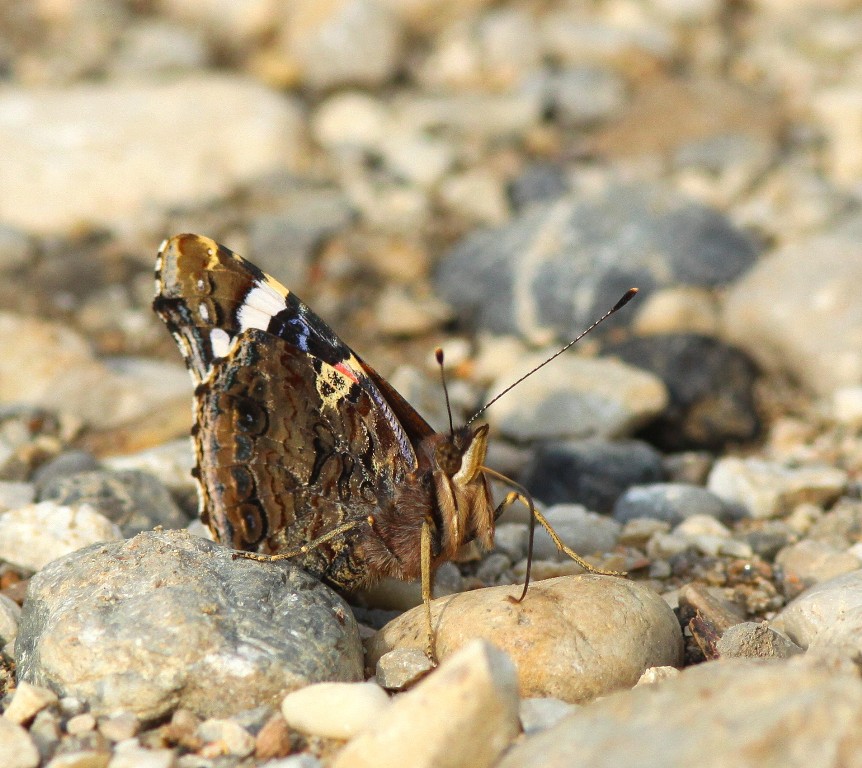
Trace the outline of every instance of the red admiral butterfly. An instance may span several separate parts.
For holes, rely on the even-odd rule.
[[[564,546],[521,488],[484,466],[488,435],[488,425],[452,429],[449,434],[437,433],[375,370],[349,349],[317,315],[274,279],[212,239],[184,233],[163,243],[157,259],[155,309],[174,337],[195,383],[193,436],[201,517],[219,541],[241,551],[237,556],[265,560],[289,558],[306,570],[348,591],[389,575],[405,580],[422,576],[431,651],[430,608],[431,575],[438,564],[453,558],[462,545],[473,540],[490,549],[496,520],[506,505],[521,499],[551,534],[558,546],[587,570],[604,574]],[[501,478],[517,489],[495,507],[487,478]],[[615,311],[634,295],[634,288],[611,311]]]

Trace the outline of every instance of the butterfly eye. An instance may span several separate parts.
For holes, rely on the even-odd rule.
[[[463,452],[448,439],[438,445],[435,451],[435,459],[438,466],[447,475],[451,477],[457,473],[461,467]]]

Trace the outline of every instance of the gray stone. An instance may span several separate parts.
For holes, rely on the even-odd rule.
[[[589,511],[583,506],[576,504],[556,504],[544,511],[544,516],[564,543],[580,555],[610,552],[617,545],[622,525],[616,521]],[[536,525],[533,554],[536,559],[555,560],[564,560],[567,556],[559,551],[548,533],[541,525]]]
[[[49,500],[61,505],[71,506],[87,503],[121,528],[124,537],[128,538],[159,525],[169,529],[185,527],[189,521],[160,482],[150,474],[134,470],[116,472],[98,471],[59,477],[42,485],[40,489],[40,501]]]
[[[518,384],[516,392],[496,403],[487,413],[488,421],[497,431],[517,442],[525,442],[541,438],[554,439],[601,437],[610,438],[628,435],[648,423],[665,409],[669,400],[664,385],[653,375],[611,359],[591,358],[570,355],[554,360],[551,370],[544,370]],[[548,354],[529,357],[519,363],[518,370],[509,372],[491,385],[489,392],[500,392],[519,378],[520,370],[528,372],[548,358]]]
[[[660,454],[646,443],[633,440],[612,442],[594,438],[580,441],[552,442],[541,444],[525,472],[522,481],[529,491],[545,503],[579,503],[596,512],[611,512],[618,497],[630,486],[661,481],[663,477]]]
[[[433,667],[430,660],[424,651],[418,649],[396,648],[380,657],[376,663],[375,676],[378,684],[387,690],[398,691],[406,689],[430,671]]]
[[[142,534],[126,542],[93,546],[49,565],[31,581],[16,644],[19,678],[85,700],[96,715],[126,709],[145,720],[163,716],[181,706],[205,716],[221,717],[262,704],[276,704],[283,693],[314,681],[361,679],[362,657],[356,625],[347,606],[326,587],[287,563],[261,563],[232,559],[229,550],[181,531]]]
[[[33,257],[34,251],[29,238],[25,233],[17,229],[4,225],[0,225],[0,272],[11,272],[25,267]]]
[[[680,664],[682,656],[682,638],[678,620],[665,601],[647,586],[610,576],[585,575],[560,577],[531,583],[526,599],[519,603],[512,600],[521,594],[521,586],[506,586],[475,590],[431,602],[436,654],[442,661],[476,638],[484,638],[511,656],[518,669],[519,684],[522,696],[551,696],[578,704],[617,689],[633,685],[647,667]],[[373,663],[392,648],[424,648],[426,641],[424,609],[420,606],[389,622],[368,644],[368,658]]]
[[[440,668],[410,691],[402,695],[376,719],[369,729],[352,740],[334,759],[332,768],[394,768],[409,765],[413,768],[490,768],[518,732],[518,686],[515,670],[510,659],[487,642],[473,641],[442,663]]]
[[[614,519],[622,523],[638,518],[649,518],[666,522],[675,526],[693,514],[707,515],[720,519],[728,515],[729,507],[718,496],[703,488],[681,483],[655,483],[657,484],[632,486],[615,502],[613,513]]]
[[[814,669],[796,661],[731,660],[695,665],[673,679],[619,693],[580,709],[553,727],[515,746],[499,764],[499,768],[589,768],[636,765],[640,768],[689,768],[693,766],[796,766],[810,768],[830,768],[838,764],[860,766],[862,736],[857,725],[862,714],[862,682],[856,677]]]
[[[717,211],[650,190],[649,194],[636,188],[612,187],[587,199],[572,195],[541,205],[534,205],[505,227],[473,233],[458,244],[440,263],[435,277],[439,293],[462,315],[472,318],[480,328],[497,333],[515,333],[542,344],[550,337],[571,339],[607,310],[633,284],[646,292],[669,284],[722,285],[736,278],[752,264],[757,253],[752,242]],[[624,322],[624,311],[602,327],[602,333]]]
[[[525,698],[520,701],[519,713],[522,729],[527,736],[548,729],[576,710],[576,706],[556,698],[550,697],[543,698]]]
[[[105,467],[118,472],[136,470],[153,475],[171,491],[179,493],[194,491],[196,487],[191,473],[195,463],[193,448],[188,438],[182,438],[165,444],[133,453],[107,458],[103,461]]]
[[[550,103],[561,123],[568,127],[582,128],[612,117],[620,112],[626,102],[626,87],[623,78],[610,69],[594,67],[578,67],[563,70],[551,78],[547,88]]]
[[[72,449],[64,451],[54,458],[38,467],[32,478],[33,482],[40,490],[45,485],[53,482],[62,477],[99,469],[99,463],[92,454],[86,451]]]
[[[18,604],[5,595],[0,595],[0,649],[9,643],[14,642],[18,629],[18,624],[20,620],[21,610]]]

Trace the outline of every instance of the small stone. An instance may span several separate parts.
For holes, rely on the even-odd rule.
[[[380,332],[392,336],[414,336],[427,332],[440,325],[450,317],[451,312],[445,304],[430,296],[414,296],[406,289],[395,286],[384,287],[378,301],[376,311]]]
[[[490,768],[518,732],[518,692],[516,672],[510,659],[487,642],[473,641],[442,663],[438,669],[409,692],[404,694],[374,721],[369,729],[352,740],[335,758],[332,768],[385,768],[408,765],[414,768],[469,765],[475,768]]]
[[[255,740],[255,757],[259,760],[271,760],[289,755],[292,750],[291,731],[281,712],[277,712],[270,717],[258,733]]]
[[[37,768],[40,762],[40,755],[32,739],[24,728],[5,717],[0,717],[0,764],[7,768]]]
[[[170,749],[148,749],[133,745],[122,749],[118,748],[110,758],[107,768],[176,768],[176,753]]]
[[[557,504],[547,508],[544,513],[545,518],[563,542],[580,555],[613,551],[617,543],[621,527],[618,522],[589,511],[583,506],[575,504]],[[558,549],[543,526],[537,525],[534,537],[534,558],[550,560],[564,560],[567,556]]]
[[[281,711],[289,726],[305,733],[331,738],[348,739],[365,730],[381,716],[390,704],[389,698],[380,686],[374,683],[318,683],[290,693],[282,700]]]
[[[426,674],[434,668],[425,652],[419,649],[397,648],[384,654],[377,661],[375,675],[378,684],[389,691],[399,691],[409,688]]]
[[[66,730],[70,735],[77,736],[94,730],[96,726],[96,718],[90,713],[82,713],[71,718],[67,721]]]
[[[755,518],[777,517],[788,512],[795,506],[802,503],[828,505],[838,498],[847,485],[847,472],[828,466],[805,466],[797,468],[789,468],[778,463],[756,458],[743,459],[730,456],[718,460],[711,471],[708,482],[709,490],[726,501],[741,505]]]
[[[769,627],[766,622],[744,622],[730,627],[723,633],[716,646],[720,658],[787,658],[803,652],[801,648]]]
[[[679,624],[669,607],[654,591],[633,581],[605,576],[569,576],[532,582],[525,600],[519,603],[511,601],[521,594],[521,586],[491,587],[432,601],[432,619],[437,657],[443,661],[474,638],[484,638],[509,654],[517,665],[521,692],[526,696],[552,696],[574,703],[583,703],[617,688],[633,685],[646,667],[680,663],[682,645]],[[368,645],[368,658],[371,663],[393,648],[425,649],[424,609],[419,606],[387,624]]]
[[[91,453],[81,450],[67,450],[39,467],[34,473],[32,479],[36,486],[41,489],[45,485],[53,482],[58,478],[85,472],[93,471],[99,469],[99,464]]]
[[[862,426],[862,386],[838,387],[834,392],[832,398],[832,416],[839,423],[854,427]]]
[[[103,462],[105,467],[116,472],[127,471],[138,471],[147,473],[159,479],[162,484],[172,492],[181,493],[196,489],[191,473],[195,465],[194,452],[187,437],[136,453],[106,458]]]
[[[118,742],[133,738],[140,730],[141,724],[138,718],[132,712],[123,712],[99,718],[98,723],[98,729],[103,736],[113,742]]]
[[[57,694],[48,689],[30,684],[25,681],[20,681],[16,689],[11,702],[3,714],[5,718],[20,725],[29,721],[40,711],[46,707],[58,701]]]
[[[87,504],[63,506],[51,501],[45,501],[0,514],[0,558],[21,567],[37,571],[56,559],[96,542],[115,541],[122,538],[121,529]]]
[[[519,716],[522,729],[525,735],[537,733],[551,727],[576,710],[576,706],[556,698],[549,697],[541,698],[526,698],[521,700],[519,707]]]
[[[196,736],[205,744],[201,751],[206,755],[214,757],[222,755],[230,755],[242,758],[251,755],[255,747],[255,739],[248,731],[233,719],[211,718],[201,722],[197,729]]]
[[[0,594],[0,648],[14,641],[17,635],[21,613],[21,609],[17,603],[5,595]]]
[[[645,670],[636,684],[636,686],[650,685],[662,682],[676,677],[680,674],[680,670],[675,667],[667,666],[656,666]]]
[[[680,483],[655,483],[657,484],[632,486],[618,499],[614,506],[613,517],[620,522],[625,523],[636,518],[650,518],[676,525],[691,515],[707,515],[719,519],[730,514],[730,509],[724,501],[710,491],[696,486]]]
[[[610,359],[597,359],[569,356],[555,361],[556,374],[552,377],[538,375],[528,378],[518,386],[518,397],[504,398],[488,412],[489,422],[503,434],[521,442],[534,439],[612,437],[631,433],[661,412],[667,404],[667,394],[662,384],[652,375]],[[547,354],[528,357],[520,362],[517,371],[510,371],[491,385],[490,392],[500,392],[518,376],[521,369],[527,372],[547,358]]]
[[[387,108],[377,99],[360,91],[345,91],[330,96],[318,107],[311,121],[312,132],[317,142],[329,149],[359,148],[368,150],[377,148],[383,140],[389,119]]]
[[[776,564],[782,567],[786,578],[793,578],[806,588],[856,570],[862,567],[862,563],[852,552],[840,550],[826,542],[812,539],[805,540],[786,546],[778,553],[775,559]]]
[[[638,305],[633,323],[633,329],[637,335],[694,333],[707,336],[716,335],[720,321],[717,303],[713,293],[709,290],[692,286],[672,286],[656,292],[644,298]]]
[[[624,81],[617,73],[609,69],[588,66],[564,69],[551,79],[547,86],[549,100],[557,112],[559,121],[567,127],[581,128],[610,118],[619,113],[626,103],[626,89]]]

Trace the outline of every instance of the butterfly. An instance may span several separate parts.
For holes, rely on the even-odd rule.
[[[156,264],[156,294],[153,307],[174,337],[194,382],[194,423],[192,429],[201,517],[218,541],[237,550],[236,556],[262,560],[288,559],[331,584],[350,592],[387,576],[408,580],[421,577],[427,624],[429,657],[434,658],[430,613],[431,577],[438,564],[452,559],[464,544],[475,540],[486,549],[492,547],[495,523],[506,506],[520,499],[550,532],[557,546],[590,572],[618,574],[591,566],[561,542],[523,488],[485,466],[488,425],[454,427],[447,433],[436,432],[381,375],[346,345],[326,323],[284,286],[229,249],[204,236],[182,233],[161,245]],[[514,488],[499,505],[494,503],[488,478],[501,478]]]

